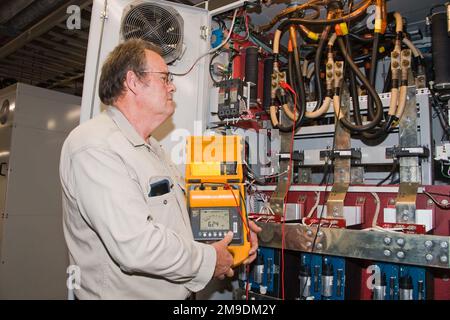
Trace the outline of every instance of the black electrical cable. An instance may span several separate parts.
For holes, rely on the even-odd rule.
[[[389,63],[388,71],[386,77],[384,81],[383,92],[388,92],[390,89],[392,85],[392,75],[391,64]]]
[[[372,87],[375,88],[375,80],[377,68],[377,58],[379,43],[379,33],[375,32],[373,42],[372,48],[371,65],[369,76],[369,80]],[[374,108],[374,104],[373,97],[369,94],[367,98],[367,106],[368,114],[370,117],[370,119],[373,119],[375,115]]]
[[[359,102],[359,97],[357,88],[357,84],[355,75],[352,71],[347,68],[347,71],[350,82],[350,92],[352,99],[353,112],[354,118],[356,125],[360,125],[362,124],[362,120]],[[351,59],[352,55],[352,50],[348,35],[347,34],[344,38],[348,54]]]
[[[316,110],[322,105],[323,101],[323,90],[320,77],[320,69],[321,63],[320,65],[323,50],[326,41],[327,41],[331,26],[326,26],[323,31],[320,38],[317,50],[315,55],[314,62],[315,85],[317,96],[317,100],[316,98],[317,103],[315,108],[314,111]]]
[[[381,122],[383,115],[383,108],[382,103],[377,93],[366,77],[364,76],[348,54],[343,40],[340,36],[337,40],[339,46],[342,54],[344,58],[358,78],[362,81],[367,90],[369,95],[372,95],[376,106],[376,111],[373,119],[369,123],[362,125],[356,125],[352,123],[343,116],[340,120],[341,122],[347,129],[358,132],[362,132],[367,131],[374,128]]]
[[[297,105],[299,113],[299,121],[302,121],[304,117],[306,109],[306,95],[305,84],[301,71],[300,57],[299,48],[294,48],[294,64],[295,74],[297,78],[297,86],[296,91],[299,95],[299,99],[297,99]]]
[[[394,160],[393,164],[389,173],[383,180],[378,183],[377,182],[377,186],[380,186],[384,184],[382,183],[384,183],[396,172],[398,165],[398,161]]]

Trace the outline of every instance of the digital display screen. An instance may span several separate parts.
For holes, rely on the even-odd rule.
[[[210,230],[230,230],[229,218],[229,214],[230,216],[229,210],[225,209],[202,209],[200,212],[200,229],[209,231]]]

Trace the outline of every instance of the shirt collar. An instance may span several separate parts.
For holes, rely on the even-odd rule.
[[[143,146],[144,145],[148,147],[153,149],[155,144],[157,144],[157,142],[154,138],[150,137],[148,143],[137,133],[136,129],[132,126],[128,120],[121,111],[117,108],[112,106],[108,106],[106,110],[107,115],[113,120],[124,135],[133,145],[135,147]]]

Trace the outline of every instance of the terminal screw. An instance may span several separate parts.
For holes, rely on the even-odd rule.
[[[403,259],[405,257],[405,253],[403,251],[399,251],[398,253],[397,251],[397,256],[399,259]]]
[[[429,249],[433,246],[433,242],[431,240],[427,240],[426,242],[425,240],[425,247]]]
[[[426,254],[425,258],[427,261],[431,261],[433,259],[433,255],[431,254]]]
[[[396,241],[399,246],[404,246],[405,242],[406,241],[402,238],[398,238],[400,239],[396,239],[398,240]]]
[[[440,243],[440,247],[444,249],[448,248],[448,243],[445,241],[444,241]]]
[[[391,255],[391,251],[389,250],[384,250],[384,252],[383,252],[386,257],[389,257]]]
[[[440,255],[440,262],[443,263],[447,263],[448,261],[448,260],[447,256],[442,255],[441,257]]]
[[[385,237],[383,241],[386,245],[387,245],[391,244],[392,240],[390,237]]]

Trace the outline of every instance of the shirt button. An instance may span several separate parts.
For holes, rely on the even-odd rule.
[[[167,204],[167,200],[165,200],[163,202],[165,206]]]

